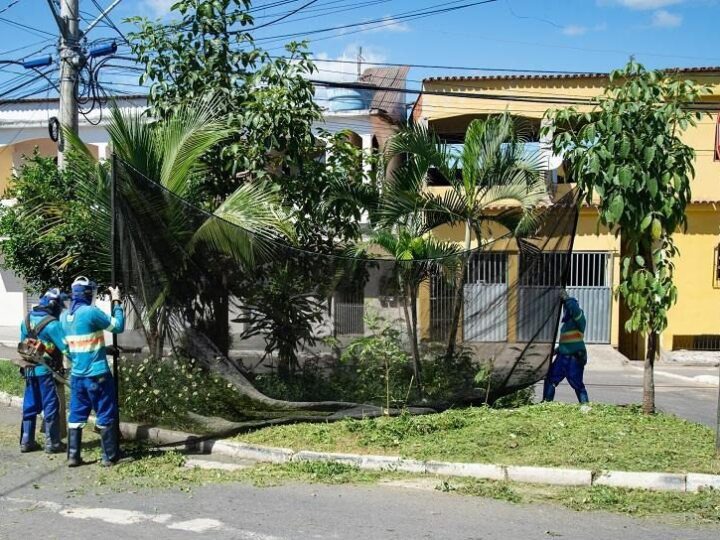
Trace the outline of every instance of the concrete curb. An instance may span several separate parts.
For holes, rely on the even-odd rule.
[[[207,440],[189,433],[125,422],[121,422],[121,431],[124,437],[133,440],[145,440],[162,445],[183,447],[187,450],[239,459],[276,464],[292,462],[331,462],[354,466],[364,470],[401,472],[526,483],[567,486],[602,486],[659,491],[698,492],[710,489],[720,490],[720,475],[693,473],[682,474],[655,472],[602,471],[596,474],[589,470],[578,469],[432,461],[423,461],[391,456],[322,452],[262,446],[226,440]],[[0,405],[22,408],[22,399],[0,391]]]
[[[720,377],[713,375],[702,375],[692,376],[692,377],[664,371],[656,368],[654,372],[656,376],[662,376],[687,383],[707,385],[709,387],[718,387],[720,384]],[[627,366],[637,371],[642,371],[645,369],[641,366],[636,366],[628,363]]]

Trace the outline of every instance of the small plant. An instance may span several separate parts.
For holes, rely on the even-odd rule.
[[[492,404],[493,408],[503,409],[505,408],[514,409],[534,404],[535,388],[533,386],[520,389],[512,393],[495,400]]]
[[[413,380],[408,368],[410,358],[401,343],[401,334],[397,327],[376,314],[370,313],[365,316],[366,328],[370,330],[370,335],[361,337],[351,342],[341,356],[341,363],[352,368],[350,374],[354,371],[356,388],[356,400],[360,401],[367,400],[371,402],[381,398],[387,414],[393,405],[402,406],[406,404]]]

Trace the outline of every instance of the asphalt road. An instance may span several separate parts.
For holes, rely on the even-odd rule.
[[[693,528],[597,512],[577,512],[553,505],[521,505],[436,491],[432,488],[436,481],[431,479],[424,489],[382,485],[370,487],[306,485],[297,484],[268,488],[259,488],[239,483],[226,483],[194,488],[189,493],[178,490],[144,490],[117,492],[94,483],[88,468],[66,469],[63,456],[46,456],[42,454],[19,454],[16,444],[0,446],[0,539],[38,538],[75,540],[105,538],[152,539],[188,539],[205,535],[212,538],[250,540],[340,539],[354,540],[411,539],[521,539],[526,540],[556,538],[587,540],[623,538],[637,540],[699,539],[718,540],[720,530],[716,527]],[[0,423],[16,425],[19,419],[18,411],[0,407]]]
[[[685,376],[701,381],[718,377],[718,367],[698,367],[657,364],[655,380],[656,384],[656,405],[659,410],[714,427],[717,419],[718,387],[698,382],[684,380]],[[616,358],[601,358],[593,361],[592,357],[586,368],[585,381],[591,401],[614,404],[642,403],[642,389],[643,375],[641,363],[624,364]],[[557,389],[556,400],[571,403],[577,402],[575,393],[564,380]],[[542,395],[542,384],[536,386],[536,396],[539,400]]]

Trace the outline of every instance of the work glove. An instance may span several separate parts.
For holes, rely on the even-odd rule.
[[[111,298],[111,300],[113,303],[122,301],[121,300],[120,291],[119,287],[115,286],[117,287],[109,287],[109,291]]]
[[[564,302],[569,298],[569,295],[565,289],[562,289],[560,293],[561,300]]]

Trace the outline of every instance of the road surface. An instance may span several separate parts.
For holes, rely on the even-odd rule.
[[[40,538],[81,540],[102,538],[157,539],[189,539],[205,535],[213,538],[243,540],[281,540],[326,539],[368,540],[401,539],[488,540],[565,538],[575,540],[596,540],[606,538],[645,540],[657,539],[716,540],[720,535],[719,527],[692,528],[598,512],[581,513],[553,505],[522,505],[425,489],[390,486],[331,486],[294,484],[269,488],[259,488],[240,483],[226,483],[196,487],[189,492],[178,490],[144,490],[116,492],[107,487],[94,484],[89,465],[76,469],[66,469],[63,456],[48,457],[42,454],[19,454],[17,446],[6,442],[0,449],[0,539]],[[16,425],[19,420],[19,411],[0,407],[0,425]]]

